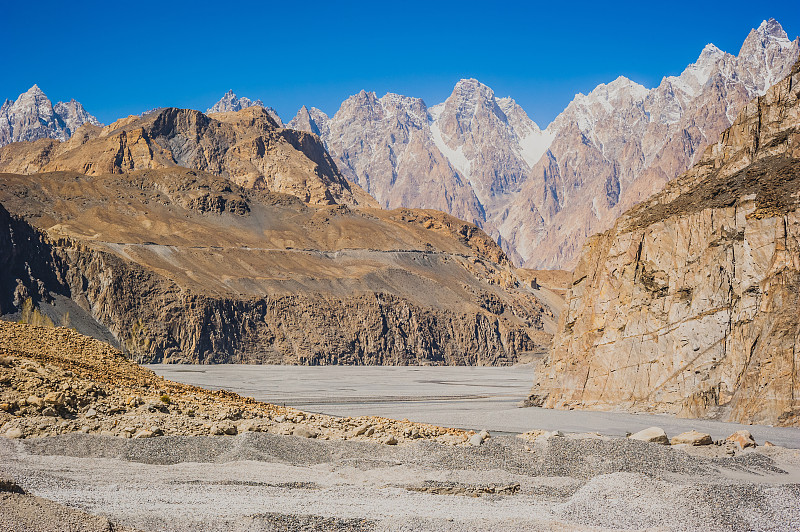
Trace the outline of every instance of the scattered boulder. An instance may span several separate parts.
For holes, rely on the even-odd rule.
[[[744,449],[750,447],[756,447],[756,443],[751,434],[748,430],[740,430],[735,432],[731,435],[726,438],[726,441],[730,441],[738,444],[741,449]]]
[[[665,445],[669,445],[670,441],[664,430],[658,427],[650,427],[629,436],[630,439],[653,443],[656,443]]]
[[[383,442],[384,444],[389,445],[397,445],[398,441],[395,436],[391,435],[389,435]]]
[[[685,432],[673,437],[670,443],[673,445],[687,444],[693,446],[711,445],[713,441],[710,435],[693,430]]]
[[[44,398],[44,402],[50,405],[59,406],[63,405],[65,398],[64,393],[60,392],[53,391],[46,394]]]
[[[477,447],[483,444],[483,442],[491,437],[488,431],[483,430],[479,433],[477,433],[469,437],[468,442],[471,446]]]
[[[133,439],[137,439],[150,438],[154,437],[154,433],[152,431],[144,429],[142,429],[138,431],[132,436]]]
[[[316,431],[306,426],[301,425],[294,428],[292,432],[293,435],[306,438],[316,438],[318,434]]]
[[[7,438],[12,439],[18,439],[23,437],[24,435],[23,431],[18,427],[13,427],[5,432],[4,436]]]
[[[209,431],[211,435],[234,435],[238,434],[237,426],[231,423],[222,422],[211,426],[210,431]]]
[[[369,423],[365,423],[355,429],[353,433],[354,436],[360,436],[366,433],[366,432],[370,427]]]
[[[43,400],[37,396],[33,395],[32,395],[27,398],[26,403],[31,406],[33,406],[37,408],[41,407],[43,404]]]
[[[470,437],[468,441],[471,446],[477,447],[479,446],[483,443],[483,439],[479,433],[470,436]]]
[[[0,476],[0,493],[8,493],[25,494],[24,490],[13,480],[9,478]]]
[[[94,408],[90,408],[85,412],[85,417],[88,419],[92,419],[96,417],[97,416],[97,412]]]

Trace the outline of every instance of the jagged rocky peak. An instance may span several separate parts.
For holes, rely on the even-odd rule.
[[[314,107],[307,108],[304,104],[296,115],[287,125],[288,128],[313,133],[323,138],[327,132],[329,118],[326,113]]]
[[[275,109],[264,105],[263,101],[259,99],[253,100],[246,97],[239,98],[231,89],[223,97],[210,108],[206,110],[206,114],[230,112],[237,112],[243,109],[256,106],[265,108],[272,118],[276,121],[279,126],[283,127],[283,122]]]
[[[30,89],[19,95],[16,101],[6,100],[0,109],[0,146],[19,141],[31,141],[43,138],[52,138],[60,140],[66,140],[84,123],[100,125],[99,121],[85,110],[81,104],[73,99],[66,103],[58,102],[55,107],[38,85],[34,84]]]
[[[752,30],[744,42],[737,58],[742,65],[743,70],[740,74],[744,79],[755,87],[758,92],[762,94],[772,85],[787,75],[793,61],[786,65],[784,59],[788,54],[796,57],[800,48],[800,38],[790,40],[783,28],[776,20],[771,18],[762,22],[757,29]]]
[[[0,171],[23,174],[57,171],[74,171],[89,175],[120,174],[138,170],[181,167],[205,171],[224,177],[246,188],[263,189],[293,195],[310,204],[374,205],[375,201],[362,190],[350,184],[338,170],[318,137],[301,131],[279,128],[266,109],[257,105],[239,111],[207,115],[192,109],[164,108],[141,117],[132,116],[119,120],[107,127],[63,142],[37,143],[18,143],[0,148]]]

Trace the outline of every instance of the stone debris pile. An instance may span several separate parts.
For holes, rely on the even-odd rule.
[[[478,437],[482,443],[489,434],[375,417],[336,417],[302,412],[298,410],[260,402],[222,390],[212,391],[168,381],[128,360],[111,346],[64,328],[49,329],[0,321],[0,434],[8,438],[28,438],[79,432],[134,439],[159,437],[165,435],[231,436],[247,432],[263,432],[326,440],[356,440],[395,445],[420,439],[432,440],[451,445],[470,446]]]

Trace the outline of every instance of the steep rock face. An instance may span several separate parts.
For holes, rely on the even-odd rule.
[[[51,171],[76,171],[92,175],[179,166],[206,171],[228,178],[241,186],[291,194],[313,204],[374,204],[374,200],[356,186],[351,185],[340,173],[316,136],[279,127],[264,108],[252,106],[237,112],[215,114],[212,118],[197,111],[167,108],[140,117],[130,116],[102,129],[85,126],[68,141],[42,140],[35,143],[16,143],[0,149],[0,172],[33,173]]]
[[[324,138],[331,153],[335,153],[337,164],[346,176],[375,197],[382,206],[392,208],[412,205],[416,207],[443,210],[463,219],[479,224],[485,219],[482,209],[474,193],[436,147],[428,123],[428,110],[421,99],[388,94],[378,100],[375,94],[363,91],[344,102],[336,115],[325,123]]]
[[[287,124],[287,128],[313,133],[322,138],[327,138],[329,117],[322,111],[314,107],[307,108],[304,104],[294,118]]]
[[[731,421],[800,425],[800,229],[800,61],[790,76],[767,91],[766,95],[748,103],[731,126],[691,170],[650,199],[624,214],[610,231],[589,239],[575,271],[567,305],[549,360],[538,371],[530,402],[547,406],[663,412],[693,417],[716,417]]]
[[[665,77],[657,88],[648,89],[623,77],[578,96],[543,132],[511,98],[497,98],[491,89],[475,80],[460,80],[446,102],[427,108],[428,124],[421,119],[421,112],[395,112],[393,102],[403,101],[406,108],[426,107],[419,99],[389,94],[379,99],[367,92],[349,98],[330,120],[304,117],[301,111],[291,127],[320,134],[338,165],[348,178],[364,187],[385,206],[435,207],[476,223],[496,239],[515,262],[531,268],[572,268],[587,237],[610,227],[621,213],[653,194],[693,164],[703,149],[728,127],[744,104],[786,75],[800,52],[800,40],[790,41],[780,24],[771,19],[750,32],[737,57],[710,45],[678,76]],[[412,142],[409,137],[420,137],[425,142]]]
[[[45,138],[51,138],[63,141],[70,137],[79,127],[85,123],[100,125],[96,118],[88,113],[81,104],[73,99],[66,103],[60,101],[54,106],[38,86],[34,85],[26,92],[20,95],[16,101],[6,100],[0,108],[0,147],[13,142],[30,141]]]
[[[588,95],[579,94],[546,130],[555,137],[548,154],[535,164],[528,179],[508,209],[507,217],[498,223],[500,232],[522,257],[526,266],[538,268],[574,266],[583,244],[590,235],[609,228],[621,213],[658,191],[669,181],[689,168],[705,147],[730,125],[738,112],[750,99],[765,92],[773,83],[787,75],[800,50],[800,40],[790,41],[778,22],[770,20],[750,32],[737,57],[723,52],[713,45],[706,46],[695,63],[688,66],[680,76],[665,77],[657,88],[649,90],[623,77],[607,85],[600,85]]]
[[[482,203],[488,208],[508,193],[517,191],[521,182],[525,179],[529,166],[535,163],[545,151],[550,140],[511,98],[497,99],[490,88],[473,79],[458,81],[449,98],[443,103],[433,107],[431,113],[433,134],[441,151],[457,164],[460,171],[469,181]]]
[[[180,167],[97,177],[67,172],[21,176],[0,174],[0,202],[12,215],[0,211],[0,313],[14,316],[27,299],[59,323],[66,308],[75,327],[101,324],[131,358],[145,362],[249,362],[315,364],[508,364],[530,351],[541,351],[550,341],[542,321],[554,315],[517,276],[515,270],[497,245],[478,228],[440,212],[402,209],[393,211],[308,205],[291,196],[241,188],[221,177]]]
[[[263,107],[278,125],[283,128],[284,124],[278,114],[273,108],[265,106],[263,102],[259,99],[254,101],[246,97],[239,97],[230,89],[223,97],[210,108],[206,110],[205,114],[209,115],[213,113],[220,113],[237,112],[250,107]]]

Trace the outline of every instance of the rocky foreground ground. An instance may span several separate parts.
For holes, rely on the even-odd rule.
[[[0,433],[10,438],[28,438],[79,432],[127,438],[147,438],[168,435],[235,435],[242,432],[266,432],[285,435],[292,434],[309,438],[371,441],[392,445],[420,438],[430,439],[453,445],[467,445],[474,433],[422,424],[372,417],[342,418],[302,412],[294,409],[263,403],[222,390],[212,391],[166,380],[128,360],[118,351],[107,344],[79,334],[70,329],[37,327],[0,321]]]
[[[263,403],[223,391],[211,391],[167,381],[133,363],[110,346],[63,328],[41,328],[0,321],[0,435],[0,529],[19,530],[517,530],[629,529],[792,530],[800,529],[800,451],[753,441],[744,433],[718,442],[696,431],[669,437],[656,427],[624,438],[534,430],[518,436],[499,436],[374,417],[336,418]]]

